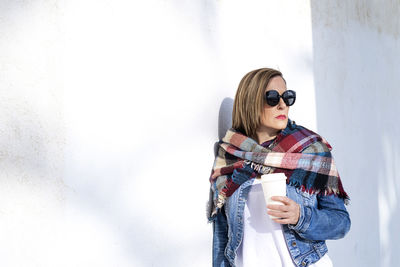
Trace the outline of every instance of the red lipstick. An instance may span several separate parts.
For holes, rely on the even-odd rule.
[[[280,115],[276,117],[277,119],[284,120],[286,119],[286,116],[284,115]]]

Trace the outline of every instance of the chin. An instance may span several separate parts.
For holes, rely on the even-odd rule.
[[[276,128],[280,130],[282,130],[286,128],[288,121],[289,120],[285,120],[285,121],[280,122],[275,126],[277,126]]]

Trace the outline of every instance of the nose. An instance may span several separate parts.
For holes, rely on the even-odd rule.
[[[280,109],[281,110],[286,108],[287,107],[285,103],[286,102],[284,102],[282,97],[280,97],[278,105],[277,104],[278,109]]]

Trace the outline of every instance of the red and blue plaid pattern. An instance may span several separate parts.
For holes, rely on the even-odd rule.
[[[326,195],[334,194],[342,198],[348,203],[349,198],[347,194],[344,190],[335,164],[330,152],[332,148],[327,141],[317,134],[289,120],[288,125],[285,129],[280,132],[272,144],[267,147],[260,145],[254,140],[244,135],[232,128],[228,130],[225,136],[219,143],[218,153],[215,159],[210,179],[211,184],[212,198],[209,209],[209,214],[213,217],[223,205],[228,197],[244,182],[249,179],[256,177],[258,173],[273,173],[281,172],[286,174],[287,179],[287,183],[298,187],[305,191],[312,193]],[[235,169],[243,171],[247,163],[251,165],[252,171],[246,173],[246,179],[232,179],[232,174]]]

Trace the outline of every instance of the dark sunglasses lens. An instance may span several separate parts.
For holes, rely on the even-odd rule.
[[[295,91],[289,90],[288,90],[283,93],[282,97],[284,101],[287,106],[290,106],[294,104],[296,99],[296,95]]]
[[[278,92],[274,90],[271,90],[266,92],[266,101],[268,105],[273,106],[277,105],[279,102],[280,97]]]

